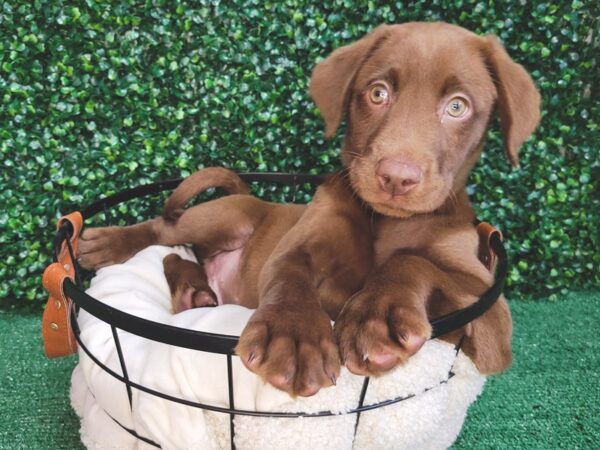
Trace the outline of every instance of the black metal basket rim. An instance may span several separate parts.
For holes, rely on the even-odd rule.
[[[65,294],[79,307],[110,325],[139,336],[166,344],[202,351],[228,355],[234,355],[239,336],[211,333],[178,327],[142,318],[110,306],[88,295],[81,284],[79,286],[67,278],[63,285]],[[506,252],[500,238],[494,233],[490,244],[498,259],[495,282],[477,301],[467,307],[435,319],[431,321],[433,339],[458,329],[480,316],[492,306],[501,294],[503,289],[508,267]],[[125,190],[106,198],[100,200],[81,210],[84,220],[101,211],[125,201],[142,196],[157,194],[165,190],[174,189],[183,179],[175,179],[149,184]],[[239,175],[246,181],[286,183],[318,183],[324,179],[322,175],[277,173],[244,173]],[[60,247],[60,243],[70,237],[69,225],[67,221],[55,236],[55,249]]]
[[[175,189],[183,180],[183,178],[170,179],[126,189],[97,201],[81,210],[84,219],[90,217],[106,209],[114,206],[124,201],[143,196],[157,194],[163,191]],[[306,183],[317,184],[321,183],[326,175],[310,174],[301,174],[273,172],[247,172],[237,174],[246,182],[268,182],[297,185]]]

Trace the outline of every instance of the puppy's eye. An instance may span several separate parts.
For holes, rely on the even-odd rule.
[[[465,114],[467,110],[467,102],[464,98],[460,97],[454,97],[449,102],[446,107],[446,112],[451,116],[455,118],[459,118]]]
[[[381,84],[377,84],[370,89],[369,94],[369,100],[373,103],[379,105],[387,103],[389,100],[389,92],[386,86]]]

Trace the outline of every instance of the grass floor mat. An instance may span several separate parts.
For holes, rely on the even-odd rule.
[[[511,302],[514,326],[513,343],[514,360],[512,368],[508,372],[489,378],[480,399],[471,406],[461,434],[453,449],[576,449],[599,448],[600,444],[600,299],[600,292],[569,294],[563,302]]]
[[[0,418],[0,448],[13,450],[18,449],[66,449],[75,450],[84,448],[79,439],[79,420],[70,405],[69,394],[71,373],[77,361],[77,356],[49,360],[44,356],[41,337],[41,316],[22,316],[10,314],[0,314],[0,410],[2,414]]]
[[[511,303],[514,323],[514,365],[508,372],[489,379],[482,395],[470,409],[462,432],[453,449],[515,449],[598,448],[600,441],[600,327],[600,292],[573,293],[560,302],[532,301]],[[83,449],[79,439],[79,422],[69,403],[70,374],[76,362],[76,356],[48,361],[43,354],[40,333],[40,317],[4,313],[0,318],[0,449]]]

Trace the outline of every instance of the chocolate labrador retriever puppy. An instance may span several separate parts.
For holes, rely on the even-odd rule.
[[[355,374],[379,375],[406,361],[431,335],[430,319],[472,303],[491,285],[493,277],[478,259],[478,238],[472,223],[474,216],[465,191],[466,177],[481,153],[488,123],[495,108],[499,112],[506,152],[512,165],[518,165],[518,148],[536,127],[540,116],[540,96],[525,69],[512,61],[495,37],[481,37],[457,26],[441,23],[411,23],[379,27],[356,43],[337,49],[313,70],[309,91],[325,119],[327,137],[334,134],[343,116],[347,115],[347,129],[342,154],[343,170],[324,181],[309,206],[270,204],[241,193],[182,210],[182,204],[199,186],[191,181],[171,207],[179,213],[129,227],[86,230],[80,244],[81,263],[91,268],[122,261],[149,244],[193,243],[203,265],[185,271],[176,258],[166,262],[173,292],[191,287],[185,307],[207,302],[193,299],[197,292],[258,308],[240,337],[237,353],[247,367],[275,386],[294,395],[311,396],[321,388],[335,383],[342,363]],[[500,371],[510,364],[511,317],[505,300],[500,299],[490,310],[463,329],[444,337],[452,343],[465,334],[463,349],[483,374]],[[190,279],[202,279],[197,290]],[[233,186],[230,191],[243,193],[243,188]]]

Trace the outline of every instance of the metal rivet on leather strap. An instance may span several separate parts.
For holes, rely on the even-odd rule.
[[[62,305],[61,301],[59,300],[55,300],[55,305],[56,309],[60,309]]]
[[[50,325],[50,328],[56,331],[60,328],[59,327],[57,323],[52,322]]]
[[[70,265],[68,264],[64,264],[64,266],[63,266],[65,270],[65,271],[69,271],[70,269]]]

